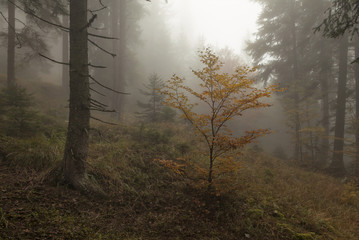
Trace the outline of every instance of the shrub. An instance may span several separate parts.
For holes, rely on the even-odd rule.
[[[32,96],[27,93],[25,89],[18,86],[10,86],[12,87],[3,88],[0,92],[0,118],[1,120],[0,131],[9,136],[18,137],[23,137],[32,135],[36,130],[36,121],[37,113],[30,108],[33,106]]]

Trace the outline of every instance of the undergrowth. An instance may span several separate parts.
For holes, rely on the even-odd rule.
[[[290,166],[285,161],[267,156],[250,149],[243,149],[237,160],[241,163],[240,173],[235,176],[231,175],[220,180],[214,188],[208,188],[205,175],[201,172],[205,167],[203,157],[199,152],[201,145],[195,143],[195,137],[186,134],[186,126],[163,123],[159,125],[123,125],[113,126],[94,125],[90,140],[88,168],[90,178],[98,183],[109,195],[108,199],[87,198],[63,186],[52,186],[40,183],[31,188],[25,182],[19,190],[19,185],[0,185],[2,193],[0,197],[0,239],[33,239],[37,237],[63,239],[262,239],[324,239],[357,239],[359,235],[359,201],[358,190],[354,185],[342,183],[331,177]],[[65,136],[61,131],[48,136],[42,135],[26,139],[19,139],[1,136],[0,143],[1,162],[8,169],[34,169],[34,174],[39,174],[61,162]],[[0,172],[0,182],[6,182],[9,173]]]

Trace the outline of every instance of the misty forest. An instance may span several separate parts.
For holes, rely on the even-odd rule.
[[[0,239],[121,239],[126,240],[185,239],[232,240],[243,239],[320,240],[359,240],[359,0],[0,0]]]

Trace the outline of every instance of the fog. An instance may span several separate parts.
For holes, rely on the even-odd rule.
[[[189,86],[196,87],[197,81],[190,70],[200,68],[197,51],[209,46],[216,51],[224,50],[230,52],[237,60],[238,65],[253,65],[251,58],[245,50],[248,41],[253,40],[257,27],[256,22],[261,9],[259,4],[249,0],[238,1],[234,0],[219,1],[213,0],[192,0],[170,1],[153,0],[152,2],[140,1],[134,1],[126,6],[127,8],[126,51],[122,57],[118,55],[114,58],[95,47],[90,52],[90,59],[93,64],[106,65],[107,70],[91,70],[103,83],[111,85],[110,81],[113,63],[116,59],[125,65],[123,79],[125,87],[121,90],[131,94],[122,98],[125,119],[133,119],[133,114],[138,111],[137,102],[145,100],[140,91],[146,83],[148,76],[154,73],[158,74],[162,80],[168,80],[174,73],[186,78]],[[270,109],[260,111],[259,115],[248,114],[230,124],[235,134],[241,135],[244,130],[259,128],[273,128],[273,134],[260,140],[261,147],[270,152],[277,146],[288,149],[288,138],[285,134],[287,130],[282,128],[284,117],[276,100],[269,100],[277,105]],[[57,85],[62,85],[62,65],[37,56],[24,64],[22,59],[17,65],[19,69],[17,78],[29,77],[35,81],[39,80]],[[48,51],[39,49],[39,53],[44,54],[53,60],[61,62],[63,41],[61,30],[50,30],[41,34],[48,47]],[[98,16],[89,31],[113,37],[110,23],[113,12],[111,1],[104,1],[106,8],[99,12]],[[107,51],[112,52],[112,41],[103,39],[96,42]],[[96,1],[90,1],[90,8],[97,9],[102,6]],[[105,98],[94,93],[95,97],[109,103],[110,93]],[[26,50],[19,47],[16,58],[20,58]],[[17,8],[16,13],[25,21],[25,14]],[[1,19],[2,31],[6,30],[5,20]],[[6,72],[3,67],[1,72]],[[5,66],[5,62],[0,65]]]
[[[359,0],[30,0],[0,0],[0,239],[218,239],[222,240],[253,239],[359,239]]]
[[[177,0],[130,1],[116,2],[107,0],[102,2],[93,0],[88,3],[91,11],[101,9],[89,29],[90,33],[116,38],[116,39],[95,39],[95,44],[90,44],[89,55],[91,64],[105,66],[107,69],[91,68],[90,74],[107,86],[128,94],[113,99],[113,93],[105,92],[103,97],[101,87],[95,87],[92,96],[119,112],[123,121],[132,121],[139,110],[138,101],[146,101],[146,96],[141,93],[151,74],[156,74],[165,82],[174,74],[184,77],[188,86],[196,88],[199,80],[192,74],[192,70],[201,68],[197,51],[209,47],[219,54],[226,70],[236,65],[243,66],[258,66],[257,74],[253,75],[257,87],[261,88],[270,84],[276,84],[287,89],[287,94],[276,94],[270,99],[265,100],[275,106],[269,108],[251,111],[230,123],[233,132],[239,136],[247,129],[268,128],[273,130],[272,134],[258,140],[259,146],[269,153],[280,146],[287,155],[292,155],[295,144],[292,139],[307,138],[303,136],[309,133],[312,145],[319,144],[323,128],[329,135],[330,125],[334,125],[334,118],[327,120],[325,126],[321,126],[321,113],[335,102],[335,88],[338,78],[336,74],[338,66],[335,55],[337,50],[334,40],[325,40],[333,51],[325,76],[331,89],[327,99],[321,99],[320,89],[323,83],[322,76],[314,67],[320,65],[320,49],[321,35],[314,33],[313,28],[319,25],[329,2],[323,0],[317,3],[304,2],[291,9],[289,4],[281,6],[267,1],[233,0]],[[55,28],[44,29],[40,26],[33,25],[39,32],[39,38],[46,43],[46,49],[32,49],[25,45],[16,49],[16,57],[17,79],[29,78],[33,81],[41,81],[60,86],[64,83],[62,65],[54,62],[67,62],[63,57],[63,32]],[[303,116],[297,116],[297,121],[302,121],[294,124],[288,105],[293,99],[283,100],[295,88],[294,98],[303,99],[297,103]],[[291,46],[286,44],[291,41],[290,21],[298,21],[292,25],[296,27],[298,56],[292,65]],[[17,8],[18,20],[15,27],[20,31],[27,22],[31,22],[24,12]],[[5,33],[7,29],[5,18],[0,18],[1,31]],[[6,62],[1,58],[1,72],[6,73]],[[1,51],[6,55],[6,41],[2,41]],[[312,108],[316,112],[310,120],[308,113]],[[296,127],[297,137],[287,133],[292,131]],[[298,84],[289,81],[295,74]],[[349,64],[349,75],[353,78],[353,70]],[[63,22],[64,16],[58,16],[56,21]],[[44,55],[53,60],[39,57],[39,53]],[[276,16],[275,11],[282,11],[282,15]],[[354,53],[349,48],[349,59]],[[301,149],[309,148],[305,142]]]

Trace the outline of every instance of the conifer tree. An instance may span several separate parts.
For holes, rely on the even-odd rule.
[[[315,156],[314,162],[326,161],[328,149],[328,142],[323,139],[328,139],[328,136],[323,136],[322,144],[326,147],[315,148],[314,151],[320,151],[321,153],[311,154],[312,150],[307,147],[305,141],[306,136],[303,130],[313,129],[319,119],[312,119],[315,121],[306,122],[308,111],[313,107],[308,108],[308,103],[316,99],[320,100],[322,104],[322,117],[323,129],[327,135],[329,132],[329,115],[328,84],[330,69],[331,69],[329,51],[332,46],[328,46],[329,42],[320,36],[315,36],[312,30],[321,19],[321,14],[326,8],[328,1],[324,0],[317,1],[301,0],[256,0],[264,7],[258,21],[259,27],[256,40],[250,43],[247,49],[254,60],[254,64],[259,66],[261,73],[261,79],[264,81],[273,81],[278,83],[287,89],[282,95],[283,104],[286,109],[288,120],[288,125],[292,132],[294,141],[293,158],[300,161],[304,161],[304,156],[307,154],[305,149],[308,149],[311,156]],[[320,77],[319,71],[326,71],[326,78]],[[317,86],[322,87],[322,92],[319,93]],[[322,50],[319,50],[319,46],[323,46]]]
[[[141,94],[147,97],[148,102],[144,102],[138,101],[137,104],[144,111],[138,112],[138,116],[150,122],[157,122],[160,120],[162,112],[163,105],[162,104],[164,97],[165,96],[161,95],[159,91],[164,87],[164,83],[156,73],[151,74],[148,79],[148,84],[145,85],[145,90],[140,89]]]

